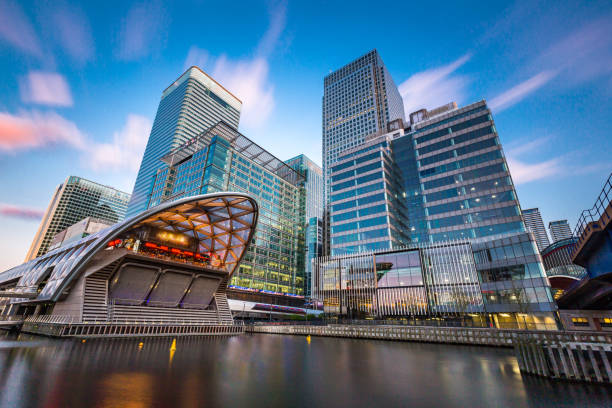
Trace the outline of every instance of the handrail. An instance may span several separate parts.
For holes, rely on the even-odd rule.
[[[592,229],[599,228],[599,221],[612,201],[612,172],[606,181],[592,208],[583,211],[578,220],[574,231],[574,235],[578,240],[574,247],[574,253],[586,237],[582,235]]]
[[[240,321],[231,321],[233,322],[204,319],[135,319],[125,318],[119,319],[117,318],[105,320],[82,320],[74,316],[54,315],[41,315],[37,316],[31,316],[24,319],[25,322],[34,323],[70,324],[74,325],[93,324],[99,324],[103,325],[112,324],[156,325],[202,325],[225,326],[244,326],[244,322]]]

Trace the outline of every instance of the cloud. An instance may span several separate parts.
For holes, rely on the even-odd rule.
[[[4,112],[0,112],[0,151],[11,152],[41,147],[54,144],[65,144],[77,148],[83,148],[85,145],[85,136],[77,127],[74,123],[65,119],[59,115],[53,112],[45,113],[35,111],[31,112],[24,112],[14,115]]]
[[[13,46],[33,56],[41,58],[43,54],[38,37],[28,18],[23,12],[19,5],[9,1],[0,4],[0,37]]]
[[[528,162],[524,157],[533,154],[536,156],[541,156],[543,151],[554,142],[554,138],[550,136],[543,136],[528,140],[526,139],[517,141],[509,145],[506,154],[506,158],[514,183],[518,185],[554,177],[567,177],[597,173],[609,171],[610,167],[610,163],[592,163],[584,164],[584,155],[577,151],[544,160]]]
[[[136,60],[149,55],[156,49],[162,47],[165,41],[164,32],[164,28],[168,25],[166,13],[159,1],[152,2],[143,2],[132,6],[122,23],[119,40],[120,44],[118,54],[121,59],[128,60]]]
[[[533,65],[537,67],[545,67],[549,69],[562,70],[569,84],[575,84],[590,80],[605,75],[610,75],[612,71],[612,14],[607,14],[575,30],[561,40],[557,42],[543,52],[535,60]]]
[[[36,71],[30,71],[26,77],[20,80],[20,88],[21,98],[23,102],[55,106],[73,106],[73,101],[69,86],[64,76],[56,73],[51,73]]]
[[[4,203],[0,203],[0,215],[6,217],[21,219],[30,220],[37,220],[41,219],[44,214],[44,210],[22,207]]]
[[[286,17],[287,5],[285,0],[273,2],[268,9],[270,23],[264,35],[258,44],[257,48],[256,55],[264,57],[268,55],[274,50],[285,27],[286,23]]]
[[[423,108],[431,109],[448,103],[452,101],[460,103],[465,99],[466,87],[469,82],[468,77],[457,75],[453,75],[457,69],[464,65],[471,58],[471,54],[466,54],[449,64],[444,66],[424,71],[414,74],[398,86],[399,90],[404,102],[404,107],[407,118],[411,113]]]
[[[557,75],[556,71],[547,70],[539,73],[524,81],[490,100],[489,107],[497,112],[499,112],[514,105],[522,100],[530,94],[538,89],[547,83]]]
[[[133,114],[129,114],[123,128],[119,131],[113,134],[112,142],[108,143],[93,143],[88,146],[84,159],[89,167],[95,170],[107,169],[120,170],[127,170],[134,173],[138,170],[151,129],[152,125],[151,120],[145,117]]]
[[[62,46],[72,59],[82,65],[93,58],[95,51],[94,43],[89,23],[85,14],[80,10],[72,6],[70,7],[64,6],[57,8],[57,5],[50,18],[53,23],[55,32]]]
[[[527,163],[509,155],[507,157],[507,161],[511,175],[515,185],[525,184],[530,182],[555,176],[562,174],[565,170],[561,162],[561,158],[556,158],[536,163]]]
[[[192,46],[189,51],[184,65],[185,69],[193,65],[204,67],[212,67],[211,76],[240,99],[243,103],[240,120],[241,126],[252,129],[261,127],[267,120],[273,111],[275,106],[274,86],[270,82],[268,56],[275,48],[285,27],[286,21],[286,1],[279,1],[272,4],[269,10],[270,23],[266,31],[258,43],[254,57],[234,60],[222,55],[216,58],[211,56],[207,51],[196,46]]]
[[[212,75],[213,77],[234,94],[243,102],[240,121],[246,128],[256,128],[264,124],[274,109],[275,104],[274,95],[274,88],[269,82],[268,76],[269,70],[267,59],[262,58],[258,58],[250,60],[243,60],[233,61],[229,60],[224,54],[216,60]]]

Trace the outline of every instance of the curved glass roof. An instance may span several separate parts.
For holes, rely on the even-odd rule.
[[[234,272],[246,251],[257,223],[258,209],[256,201],[245,193],[223,192],[190,197],[171,202],[167,202],[66,246],[58,248],[28,262],[0,273],[0,284],[19,279],[14,291],[26,294],[35,294],[40,283],[48,276],[48,281],[42,290],[34,300],[56,300],[69,283],[80,273],[95,254],[106,248],[108,243],[122,234],[145,225],[175,233],[184,234],[196,240],[199,252],[210,253],[220,260],[221,267],[230,275]]]

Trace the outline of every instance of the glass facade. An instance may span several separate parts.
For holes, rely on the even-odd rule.
[[[305,273],[306,279],[305,288],[305,296],[309,298],[311,295],[312,273],[312,260],[323,255],[323,216],[324,212],[323,193],[323,177],[321,167],[304,155],[300,155],[286,161],[287,165],[304,175],[304,184],[305,193],[303,196],[305,200]]]
[[[192,195],[224,191],[235,191],[247,193],[255,198],[259,206],[259,219],[255,234],[246,254],[230,282],[231,287],[277,294],[285,294],[301,296],[305,295],[305,252],[304,231],[306,227],[305,218],[305,181],[304,177],[225,123],[219,123],[163,157],[164,167],[158,170],[149,200],[149,207],[153,207],[164,201],[174,200]]]
[[[401,196],[402,192],[401,178],[391,156],[391,148],[390,139],[384,138],[362,144],[358,149],[352,149],[341,155],[331,170],[331,190],[329,202],[331,210],[330,225],[330,242],[331,254],[335,255],[382,249],[388,249],[407,243],[409,240],[405,232],[407,228],[406,208]]]
[[[128,193],[75,176],[70,176],[57,188],[53,198],[45,214],[26,258],[27,261],[43,255],[47,252],[55,235],[89,216],[111,224],[114,224],[124,219],[130,197]]]
[[[160,186],[154,186],[157,171],[165,167],[160,158],[218,122],[223,121],[236,128],[239,122],[241,102],[224,88],[197,67],[191,67],[161,94],[162,96],[137,176],[127,214],[129,218],[149,208],[148,201],[153,189]]]
[[[553,324],[544,328],[556,328],[553,313],[556,309],[536,246],[529,233],[513,234],[478,240],[412,244],[402,248],[320,258],[315,263],[315,273],[313,293],[323,303],[325,312],[356,317],[397,318],[469,318],[478,316],[497,327],[520,327],[529,323],[544,321]]]
[[[511,232],[521,233],[526,230],[518,200],[491,114],[484,101],[457,109],[453,103],[446,111],[384,135],[371,137],[368,141],[339,155],[338,161],[331,167],[331,183],[330,205],[332,254],[337,254],[340,247],[360,251],[393,247],[408,242],[436,242],[457,239],[471,239]],[[368,200],[375,197],[389,206],[388,235],[385,243],[378,246],[364,246],[357,242],[364,240],[363,234],[354,234],[343,238],[337,234],[347,232],[337,223],[358,217],[358,213]]]
[[[388,123],[396,119],[405,117],[403,101],[395,84],[380,56],[376,50],[373,50],[343,67],[331,73],[324,78],[324,94],[322,103],[323,126],[322,130],[323,170],[325,186],[325,201],[329,202],[331,167],[338,159],[341,153],[362,144],[367,136],[387,129]]]

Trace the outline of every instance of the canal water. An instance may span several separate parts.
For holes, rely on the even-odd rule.
[[[217,338],[110,339],[98,340],[56,340],[22,335],[0,337],[0,407],[314,407],[612,407],[612,386],[559,382],[521,375],[511,349],[506,349],[399,342],[256,334],[247,334],[242,336]]]

